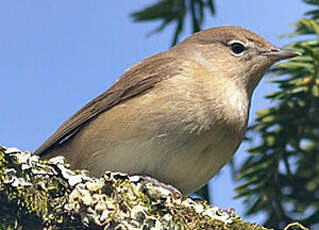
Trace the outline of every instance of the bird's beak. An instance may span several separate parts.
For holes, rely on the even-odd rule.
[[[302,55],[301,54],[300,52],[290,50],[278,49],[273,49],[269,51],[266,51],[262,54],[270,58],[275,61],[278,61],[291,58],[298,56]]]

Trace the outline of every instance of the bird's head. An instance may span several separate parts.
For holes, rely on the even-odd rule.
[[[188,56],[208,68],[216,76],[221,77],[231,78],[245,88],[250,95],[262,77],[272,64],[278,61],[294,57],[300,55],[298,52],[280,49],[275,47],[262,37],[244,28],[232,26],[223,26],[201,31],[194,34],[173,48],[171,48]]]

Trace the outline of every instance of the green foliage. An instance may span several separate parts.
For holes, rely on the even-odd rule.
[[[319,0],[305,0],[306,3],[314,5],[316,9],[305,14],[310,18],[304,18],[295,23],[296,30],[291,36],[307,35],[308,40],[304,40],[291,44],[285,48],[301,51],[302,55],[287,62],[277,64],[272,70],[273,76],[276,80],[271,81],[279,86],[279,90],[265,97],[275,102],[273,107],[259,111],[255,123],[250,129],[249,135],[253,133],[260,144],[249,148],[250,155],[241,166],[239,178],[242,184],[237,189],[237,197],[243,197],[247,207],[246,214],[250,215],[263,212],[268,215],[265,226],[280,227],[296,219],[308,226],[319,225],[319,102]]]
[[[139,11],[131,13],[131,17],[137,22],[141,22],[158,20],[162,21],[161,25],[151,32],[150,35],[161,31],[169,24],[175,22],[176,24],[175,32],[173,38],[172,45],[176,44],[182,31],[184,27],[184,23],[187,13],[189,13],[191,18],[192,24],[192,29],[193,33],[200,31],[204,20],[204,14],[206,7],[213,16],[215,13],[215,9],[214,5],[213,0],[159,0],[154,4],[149,6]]]

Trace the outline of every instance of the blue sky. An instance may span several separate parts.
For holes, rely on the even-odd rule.
[[[0,144],[8,147],[14,146],[24,150],[34,150],[67,119],[77,110],[96,96],[104,91],[130,66],[146,57],[168,49],[172,38],[174,26],[171,26],[160,33],[146,39],[146,34],[160,23],[133,23],[128,14],[142,8],[155,1],[141,0],[137,1],[129,0],[116,1],[98,0],[94,1],[84,0],[35,0],[31,1],[23,0],[0,1],[0,73],[1,85]],[[291,24],[303,16],[304,12],[311,9],[300,0],[291,0],[287,1],[279,0],[216,0],[217,15],[213,17],[206,17],[204,28],[222,25],[237,25],[245,27],[265,37],[275,45],[280,47],[292,41],[289,39],[279,39],[278,36],[294,31]],[[221,174],[215,177],[211,183],[213,190],[213,202],[223,208],[235,208],[239,214],[243,213],[243,206],[240,200],[233,200],[234,192],[234,185],[230,178],[229,169],[225,166]],[[250,121],[254,120],[256,110],[272,105],[262,97],[276,89],[274,85],[265,83],[268,79],[264,78],[257,88],[253,98]],[[245,143],[237,152],[236,157],[239,161],[248,155],[244,151],[248,147]],[[265,216],[243,218],[260,223]],[[184,38],[189,35],[190,29],[186,29],[182,36]],[[186,25],[190,25],[189,20]]]

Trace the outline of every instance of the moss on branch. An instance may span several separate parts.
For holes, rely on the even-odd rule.
[[[0,146],[0,203],[1,207],[0,218],[0,229],[138,229],[249,229],[266,229],[266,228],[242,221],[234,210],[222,210],[215,206],[209,205],[204,201],[187,198],[150,182],[141,176],[129,176],[123,173],[107,172],[100,178],[91,178],[85,170],[70,170],[69,165],[64,162],[64,158],[57,157],[44,162],[29,152],[23,152],[15,148],[7,148]]]

